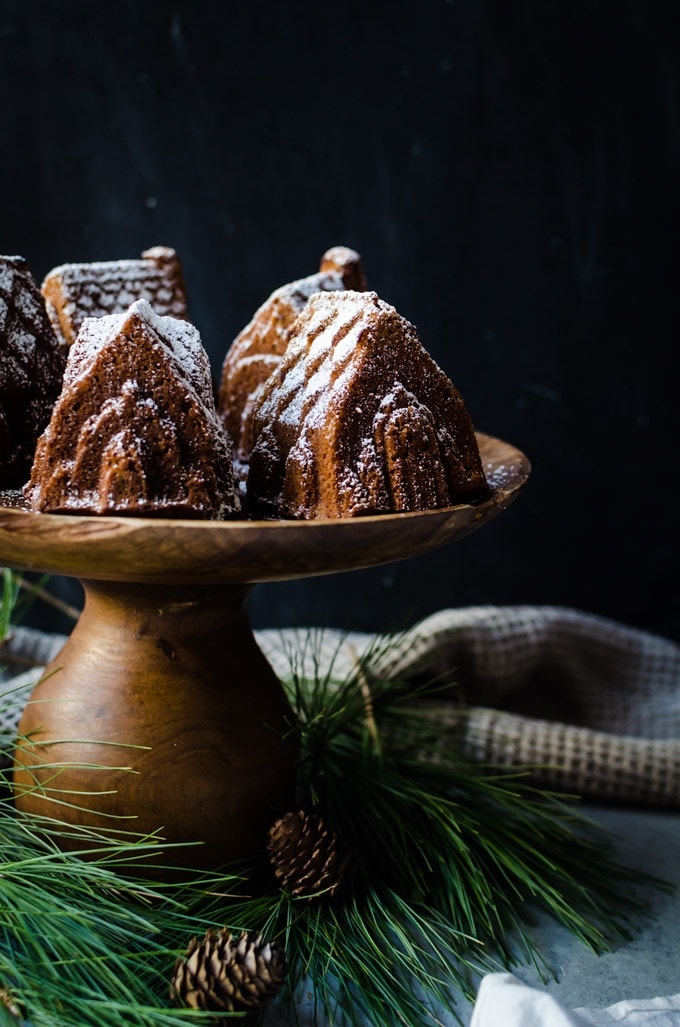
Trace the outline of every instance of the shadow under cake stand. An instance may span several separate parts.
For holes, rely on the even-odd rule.
[[[502,512],[516,497],[530,474],[530,464],[524,453],[498,439],[479,434],[479,444],[492,493],[482,502],[423,512],[316,521],[203,521],[38,514],[12,504],[8,493],[0,501],[0,566],[74,577],[83,584],[84,610],[62,650],[46,669],[23,712],[15,755],[14,783],[16,806],[28,812],[50,816],[67,825],[156,836],[181,847],[164,850],[164,860],[171,864],[214,868],[263,850],[268,826],[293,803],[298,741],[282,684],[257,646],[244,606],[254,584],[338,573],[380,565],[421,554],[465,536]]]

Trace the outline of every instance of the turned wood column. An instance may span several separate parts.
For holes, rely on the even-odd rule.
[[[166,852],[168,862],[213,867],[264,850],[268,825],[292,803],[298,746],[290,710],[281,685],[256,643],[243,607],[249,590],[246,585],[173,587],[84,580],[85,608],[72,634],[35,689],[20,723],[14,777],[16,805],[23,810],[59,818],[66,824],[94,826],[108,833],[120,830],[143,834],[156,833],[167,842],[200,842],[200,846]]]

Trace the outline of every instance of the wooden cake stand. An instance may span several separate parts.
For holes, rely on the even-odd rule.
[[[530,463],[521,451],[495,438],[478,436],[492,495],[483,502],[432,511],[330,521],[202,521],[38,514],[10,505],[9,493],[0,507],[0,566],[79,578],[85,593],[84,611],[63,648],[37,684],[20,722],[13,777],[18,808],[59,819],[64,824],[155,835],[168,843],[203,843],[164,850],[166,863],[214,868],[264,849],[267,826],[293,803],[298,742],[281,683],[257,646],[244,607],[253,584],[343,572],[384,564],[422,553],[461,538],[496,516],[514,500],[530,474]]]

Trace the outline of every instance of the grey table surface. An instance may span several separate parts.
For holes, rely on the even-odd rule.
[[[520,980],[550,992],[567,1008],[603,1008],[625,999],[641,999],[680,994],[680,816],[676,812],[584,806],[584,811],[605,828],[611,838],[616,859],[628,867],[656,875],[677,886],[671,894],[654,891],[650,894],[651,920],[641,923],[631,940],[602,955],[595,954],[567,931],[546,917],[538,920],[536,933],[541,949],[554,973],[554,980],[542,981],[534,968],[528,964],[514,967],[512,971]],[[294,1019],[273,1007],[265,1018],[266,1027],[293,1027]],[[463,1025],[469,1025],[473,1006],[461,998],[455,1007]],[[310,1027],[314,1022],[310,1004],[297,1009],[299,1027]],[[460,1022],[443,1009],[439,1014],[442,1023],[454,1025]]]

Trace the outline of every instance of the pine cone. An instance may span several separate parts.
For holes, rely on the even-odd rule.
[[[191,940],[184,957],[178,959],[175,965],[172,982],[173,996],[187,1007],[211,1011],[243,1012],[261,1007],[274,995],[283,982],[286,970],[285,957],[282,949],[274,943],[264,942],[259,934],[253,939],[248,932],[242,932],[236,941],[226,927],[217,932],[209,929],[200,943],[196,937]]]
[[[340,888],[349,861],[348,855],[342,852],[338,836],[326,828],[321,818],[299,811],[287,813],[273,824],[269,831],[268,848],[271,863],[282,888],[294,896],[310,899],[322,893],[331,896]]]

